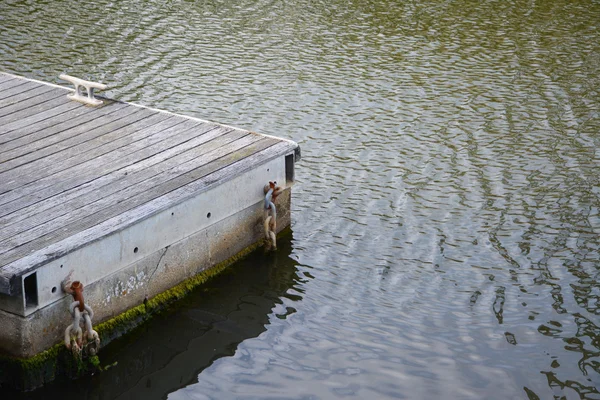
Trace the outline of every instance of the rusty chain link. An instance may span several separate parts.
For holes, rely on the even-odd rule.
[[[264,202],[264,229],[265,237],[268,242],[270,247],[274,250],[276,250],[276,224],[277,214],[276,207],[274,203],[277,197],[281,194],[283,190],[280,186],[276,186],[276,182],[273,181],[264,186],[265,199]]]
[[[74,299],[69,308],[73,321],[65,330],[64,338],[65,346],[72,351],[76,357],[81,358],[83,354],[91,356],[95,356],[98,352],[100,347],[100,341],[98,333],[93,329],[92,320],[94,314],[92,308],[88,305],[84,303],[83,294],[83,283],[76,281],[70,284],[66,284],[62,287],[67,293],[72,294]],[[82,331],[81,323],[82,316],[84,329]]]

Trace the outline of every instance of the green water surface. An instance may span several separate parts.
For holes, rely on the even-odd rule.
[[[47,399],[66,389],[87,399],[335,399],[443,399],[600,399],[600,114],[600,2],[591,0],[421,1],[380,0],[184,1],[122,0],[72,1],[0,1],[0,70],[56,83],[62,72],[108,84],[107,96],[292,139],[302,146],[303,159],[297,166],[293,202],[292,234],[273,255],[258,254],[171,311],[101,353],[102,363],[117,365],[97,376],[77,382],[59,383],[26,396]]]

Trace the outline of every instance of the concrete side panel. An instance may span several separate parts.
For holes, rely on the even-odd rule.
[[[107,320],[131,308],[142,304],[146,295],[150,298],[203,271],[235,255],[247,247],[263,238],[263,201],[256,203],[194,233],[176,242],[163,247],[97,281],[88,284],[84,281],[84,293],[86,302],[95,310],[94,325]],[[0,310],[0,353],[20,357],[30,357],[62,341],[65,328],[72,322],[67,308],[72,300],[70,296],[63,295],[60,299],[25,317]],[[287,188],[277,200],[278,213],[277,226],[279,231],[290,224],[290,211],[291,189]]]
[[[270,179],[285,183],[285,157],[279,157],[249,171],[243,173],[231,180],[185,201],[125,229],[70,253],[47,264],[37,270],[38,292],[38,306],[14,312],[24,315],[28,315],[57,301],[61,300],[64,295],[60,288],[61,281],[68,275],[69,271],[74,270],[73,279],[79,280],[89,285],[131,264],[146,258],[151,254],[183,239],[200,230],[214,225],[236,213],[258,203],[264,199],[263,187]]]
[[[0,294],[0,310],[8,311],[8,312],[21,314],[25,306],[23,296],[9,296],[4,294]]]

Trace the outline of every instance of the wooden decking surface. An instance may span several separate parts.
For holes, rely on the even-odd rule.
[[[133,105],[109,100],[103,106],[94,108],[69,100],[67,89],[0,73],[0,292],[6,293],[6,286],[12,277],[97,239],[119,230],[255,166],[279,156],[293,152],[296,145],[291,142],[221,125]],[[62,244],[47,254],[43,250],[56,243]]]

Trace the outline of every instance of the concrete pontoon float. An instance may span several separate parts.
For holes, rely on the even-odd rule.
[[[294,179],[294,166],[300,155],[299,146],[294,142],[172,113],[94,96],[93,89],[105,89],[103,85],[62,76],[76,85],[75,90],[0,72],[0,355],[5,360],[27,360],[60,345],[65,337],[65,329],[74,321],[68,309],[74,300],[61,287],[67,277],[84,284],[85,304],[93,308],[93,323],[106,338],[114,334],[102,326],[139,307],[145,307],[180,285],[193,286],[195,277],[213,274],[229,260],[258,245],[265,236],[265,184],[274,180],[284,189],[275,201],[277,209],[277,232],[290,224],[291,185]]]

